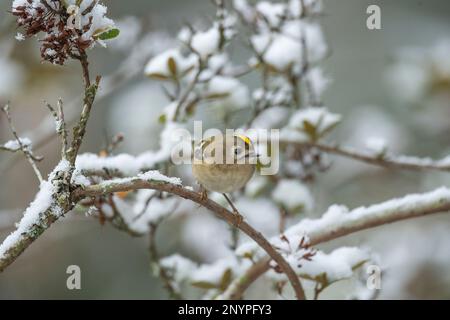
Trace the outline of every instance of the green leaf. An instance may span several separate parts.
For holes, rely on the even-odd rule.
[[[192,286],[202,289],[216,289],[217,287],[217,285],[209,282],[203,281],[196,281],[191,283]]]
[[[158,80],[167,80],[172,79],[167,76],[163,74],[159,73],[149,73],[145,75],[149,76],[148,77]]]
[[[222,276],[220,284],[220,289],[223,291],[225,291],[231,282],[232,280],[232,271],[231,269],[227,269]]]
[[[316,138],[316,128],[313,124],[306,120],[304,120],[303,123],[303,127],[304,131],[308,134],[313,142]]]
[[[169,70],[170,70],[171,74],[175,77],[177,74],[177,66],[176,61],[172,58],[174,57],[170,57],[167,62]]]
[[[120,30],[116,28],[112,28],[95,36],[97,39],[104,40],[108,40],[116,38],[120,33]]]
[[[167,118],[166,114],[161,114],[158,119],[158,122],[162,124],[165,124],[167,120]]]
[[[226,93],[213,93],[209,94],[204,97],[206,99],[212,100],[221,99],[227,98],[230,94],[229,92],[224,92]]]

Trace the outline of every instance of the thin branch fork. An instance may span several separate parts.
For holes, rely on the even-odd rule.
[[[266,238],[247,223],[243,221],[238,224],[237,218],[230,211],[209,199],[203,199],[200,193],[187,189],[182,186],[160,181],[150,181],[137,178],[125,179],[114,181],[104,182],[97,185],[87,186],[83,188],[76,189],[73,193],[73,198],[75,202],[85,197],[92,197],[111,193],[115,192],[126,191],[141,189],[152,189],[167,192],[195,202],[210,210],[223,219],[231,225],[235,225],[243,232],[255,241],[260,247],[264,249],[271,258],[279,265],[281,269],[286,275],[291,283],[297,298],[301,300],[305,299],[305,295],[298,276],[281,254],[277,252]]]
[[[35,161],[39,159],[35,157],[29,149],[28,146],[25,146],[20,138],[14,125],[10,113],[9,105],[7,103],[2,109],[2,110],[5,114],[6,115],[9,126],[12,133],[19,146],[19,150],[21,150],[30,164],[40,183],[44,182],[43,181],[43,178],[41,173],[37,166]]]

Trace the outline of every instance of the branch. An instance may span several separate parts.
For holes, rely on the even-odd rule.
[[[27,248],[46,230],[60,217],[69,211],[73,208],[73,203],[70,199],[70,194],[67,188],[63,187],[67,185],[67,179],[70,179],[69,167],[67,161],[61,161],[49,176],[49,180],[41,182],[40,189],[33,201],[24,213],[22,218],[18,224],[17,229],[6,238],[0,246],[0,273],[18,258],[23,252]]]
[[[54,118],[56,125],[56,131],[59,136],[60,136],[62,145],[61,154],[62,159],[66,159],[68,142],[68,135],[66,127],[65,119],[64,115],[63,104],[61,97],[58,101],[57,106],[58,106],[56,111],[50,104],[46,104],[51,113]]]
[[[151,264],[157,269],[157,273],[161,278],[164,284],[164,286],[167,290],[170,297],[176,300],[183,300],[181,293],[173,286],[172,282],[173,280],[166,269],[160,265],[160,256],[158,251],[156,247],[156,232],[158,227],[158,223],[150,223],[149,244],[149,251]]]
[[[86,131],[87,124],[89,119],[92,106],[94,102],[100,81],[100,77],[97,77],[95,84],[91,85],[89,73],[87,55],[83,53],[80,58],[80,62],[82,66],[83,72],[83,77],[85,85],[85,93],[83,102],[84,104],[81,113],[79,121],[73,130],[73,138],[72,143],[70,148],[67,152],[67,158],[71,165],[75,167],[75,161],[84,138]]]
[[[36,175],[40,183],[44,182],[43,181],[42,175],[37,166],[35,160],[36,159],[33,155],[29,149],[29,145],[25,145],[22,140],[18,135],[15,127],[12,121],[12,119],[9,110],[9,106],[7,103],[2,109],[2,110],[5,114],[11,131],[14,137],[17,142],[18,146],[17,150],[21,150],[30,164]]]
[[[142,72],[142,67],[149,58],[154,55],[156,46],[150,45],[148,43],[156,43],[161,46],[161,41],[157,41],[162,37],[161,33],[156,32],[142,38],[131,50],[130,54],[118,67],[113,73],[102,79],[102,90],[97,93],[96,98],[97,102],[116,92]],[[53,116],[49,115],[44,117],[37,127],[25,132],[25,136],[33,137],[34,146],[36,150],[46,145],[56,137],[54,129],[54,121]],[[76,98],[66,105],[65,112],[66,110],[65,118],[66,124],[70,125],[77,121],[79,114],[77,106],[79,105],[79,99],[84,97],[82,96]],[[0,173],[14,166],[17,162],[18,157],[14,155],[3,164],[0,168]],[[165,38],[169,37],[164,34]]]
[[[286,232],[287,236],[295,234],[308,234],[312,246],[354,233],[360,231],[403,220],[449,211],[450,209],[450,189],[442,187],[434,191],[421,194],[409,195],[399,199],[395,199],[391,200],[367,207],[360,207],[353,210],[349,211],[343,206],[331,206],[325,214],[320,219],[305,219],[290,228]],[[245,274],[235,279],[230,285],[221,298],[226,299],[239,299],[251,284],[270,269],[269,263],[271,259],[268,257],[264,257],[245,272]]]
[[[251,238],[279,265],[290,281],[298,299],[304,299],[305,297],[303,290],[298,277],[295,272],[282,256],[278,253],[264,236],[244,221],[237,225],[238,220],[233,213],[213,201],[209,199],[203,199],[202,195],[173,182],[149,180],[142,176],[137,177],[113,180],[108,182],[103,182],[99,184],[77,189],[72,193],[76,201],[86,197],[98,196],[115,192],[127,191],[141,189],[152,189],[167,192],[195,202],[210,210],[231,225],[236,225],[243,232]]]
[[[317,142],[300,142],[280,141],[280,143],[289,144],[306,147],[314,147],[322,151],[327,153],[349,158],[370,164],[383,167],[410,170],[430,170],[450,172],[450,157],[447,157],[440,160],[434,160],[430,158],[422,158],[410,156],[397,156],[389,154],[380,154],[360,151],[350,147],[340,146],[336,144],[329,144]]]

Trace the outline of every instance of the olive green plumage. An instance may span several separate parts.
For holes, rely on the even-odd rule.
[[[247,137],[239,135],[226,135],[224,136],[215,136],[201,141],[196,147],[194,153],[194,159],[192,167],[194,177],[206,190],[224,193],[230,193],[241,189],[250,179],[253,175],[256,167],[254,159],[255,159],[254,149],[250,141]],[[219,155],[220,151],[222,151],[222,156]]]

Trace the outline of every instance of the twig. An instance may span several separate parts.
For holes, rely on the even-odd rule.
[[[87,56],[84,52],[80,57],[80,62],[82,66],[83,72],[83,77],[85,85],[85,90],[84,103],[80,118],[78,123],[73,130],[73,138],[72,143],[70,148],[67,152],[67,156],[68,160],[73,167],[75,165],[75,161],[77,156],[86,132],[86,129],[92,106],[95,99],[99,84],[101,78],[97,76],[95,84],[91,85],[89,73]]]
[[[12,119],[9,110],[9,106],[7,103],[2,109],[2,110],[5,114],[11,131],[17,142],[19,146],[19,148],[23,153],[27,159],[35,173],[40,183],[44,182],[43,181],[42,175],[39,170],[35,162],[35,160],[28,147],[24,145],[22,141],[19,137],[17,133],[16,129],[12,121]]]
[[[102,80],[104,87],[96,96],[96,102],[104,98],[115,92],[141,73],[143,64],[154,54],[153,49],[144,45],[147,38],[143,37],[132,49],[130,54],[113,73]],[[55,138],[54,130],[52,126],[53,122],[53,117],[51,115],[44,117],[38,126],[25,133],[26,136],[32,136],[36,150],[44,146],[50,142]],[[79,98],[76,98],[67,105],[65,115],[66,124],[70,125],[77,121],[79,114],[77,107],[79,103]],[[17,156],[12,156],[0,168],[0,173],[14,166],[17,162]]]
[[[334,144],[329,144],[318,142],[298,142],[280,141],[280,143],[309,147],[314,147],[322,151],[327,153],[349,158],[370,164],[389,168],[393,168],[409,170],[416,170],[420,171],[425,170],[446,171],[450,171],[450,159],[434,160],[427,158],[422,158],[407,156],[396,156],[384,153],[385,154],[379,154],[360,151],[353,148],[341,146]]]
[[[173,117],[171,120],[173,121],[177,121],[181,110],[182,105],[185,103],[191,93],[195,88],[198,82],[200,75],[203,70],[202,65],[202,61],[199,54],[198,63],[199,61],[199,66],[197,71],[195,74],[193,79],[188,86],[183,94],[180,98],[176,106]]]
[[[231,225],[235,225],[239,222],[237,217],[231,212],[210,199],[203,199],[200,193],[195,192],[179,185],[158,181],[149,181],[138,178],[132,178],[115,181],[104,182],[97,185],[87,186],[81,189],[76,189],[73,194],[74,199],[81,199],[88,196],[98,196],[114,192],[127,191],[141,189],[151,189],[168,192],[197,203],[210,210],[226,221]],[[279,266],[281,270],[285,273],[292,285],[298,299],[305,299],[304,292],[298,277],[292,268],[281,255],[273,247],[263,235],[243,220],[239,225],[239,229],[255,241],[260,247],[264,249],[267,253]]]
[[[159,264],[160,257],[158,251],[156,247],[156,232],[159,225],[158,223],[150,223],[149,242],[149,251],[151,263],[155,264],[158,269],[158,273],[164,283],[165,287],[169,293],[170,297],[176,300],[180,300],[183,299],[179,291],[173,286],[172,281],[172,277],[169,275],[167,270]]]
[[[68,139],[68,137],[65,120],[64,117],[63,104],[62,99],[58,99],[57,106],[58,106],[56,111],[49,103],[46,104],[48,109],[49,109],[55,120],[56,126],[56,130],[57,134],[61,137],[62,148],[61,153],[62,159],[66,159],[66,155],[68,143],[67,137]]]

